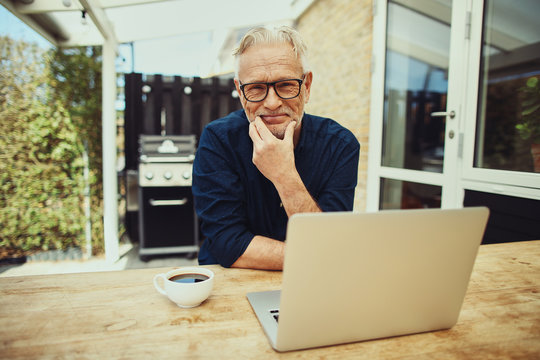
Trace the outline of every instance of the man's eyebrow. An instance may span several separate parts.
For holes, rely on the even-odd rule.
[[[261,80],[245,81],[241,81],[240,80],[241,84],[246,84],[259,83],[263,84],[276,82],[279,81],[286,80],[301,79],[301,75],[300,77],[298,77],[291,75],[292,76],[288,76],[277,78],[274,80],[267,81]]]

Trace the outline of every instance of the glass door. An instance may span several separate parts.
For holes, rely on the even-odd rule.
[[[469,76],[473,81],[470,88],[471,96],[465,112],[477,121],[468,121],[464,129],[465,134],[475,134],[465,138],[462,186],[467,189],[535,199],[540,199],[540,23],[537,16],[540,12],[540,0],[524,0],[517,2],[510,0],[485,0],[474,2],[471,37],[471,63],[479,65],[470,67]]]
[[[462,207],[470,192],[536,200],[540,199],[540,73],[540,26],[536,16],[540,11],[540,0],[377,0],[374,19],[373,67],[367,195],[367,210],[431,207]]]
[[[459,141],[460,105],[461,99],[459,89],[463,80],[456,75],[463,71],[464,40],[467,22],[466,1],[438,0],[434,1],[412,0],[377,1],[377,13],[374,19],[374,38],[381,28],[384,38],[374,40],[374,52],[375,64],[372,97],[368,178],[368,210],[404,208],[449,207],[455,206],[457,194],[456,186],[457,154]]]

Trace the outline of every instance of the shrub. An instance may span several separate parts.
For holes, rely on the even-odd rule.
[[[101,156],[100,111],[101,87],[97,88],[83,101],[77,102],[65,94],[74,91],[72,87],[65,86],[65,82],[76,83],[83,89],[91,88],[83,77],[67,80],[72,75],[59,69],[60,65],[78,62],[79,71],[99,63],[98,58],[91,59],[86,64],[79,58],[59,57],[66,54],[66,50],[43,51],[35,45],[14,41],[7,37],[0,37],[0,225],[0,246],[5,250],[27,253],[39,250],[58,249],[84,245],[84,229],[86,221],[84,211],[83,143],[86,139],[89,145],[92,196],[92,239],[95,251],[99,252],[103,248],[101,216]],[[90,101],[96,106],[87,106]]]

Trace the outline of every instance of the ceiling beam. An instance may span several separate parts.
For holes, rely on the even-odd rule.
[[[54,36],[46,29],[29,16],[25,14],[18,12],[12,1],[6,0],[0,0],[0,4],[3,6],[15,16],[39,34],[48,41],[55,46],[59,45],[58,39]]]
[[[65,6],[62,1],[35,1],[31,3],[24,3],[19,1],[15,1],[14,7],[19,13],[24,14],[35,14],[51,12],[57,12],[83,10],[82,6],[80,4],[78,0],[71,0],[69,6]]]
[[[84,10],[79,0],[70,0],[69,5],[68,6],[64,5],[62,1],[42,1],[35,1],[31,3],[25,3],[17,1],[14,2],[14,6],[17,11],[22,14],[34,14],[52,12],[77,11]],[[101,2],[100,7],[104,9],[129,6],[153,3],[171,1],[175,0],[106,0]]]
[[[105,1],[102,1],[102,7],[105,9],[118,7],[122,7],[135,5],[139,5],[153,3],[172,1],[178,1],[176,0],[109,0]]]
[[[96,0],[80,0],[81,4],[91,18],[97,28],[103,37],[105,39],[114,42],[114,44],[118,44],[117,38],[112,25],[105,13],[103,9]]]

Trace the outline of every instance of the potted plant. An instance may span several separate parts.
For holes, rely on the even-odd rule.
[[[521,117],[515,127],[523,140],[530,142],[531,146],[531,153],[533,158],[534,172],[540,172],[540,81],[537,76],[533,76],[526,80],[525,86],[520,89],[522,97],[522,108]]]

